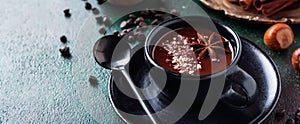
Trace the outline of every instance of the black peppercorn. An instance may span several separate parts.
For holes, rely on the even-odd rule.
[[[71,57],[70,51],[69,47],[65,46],[65,47],[59,49],[59,51],[60,51],[62,56],[67,57]]]
[[[123,21],[122,23],[121,21],[120,28],[123,29],[128,28],[129,25],[128,25],[127,21]]]
[[[107,1],[105,0],[97,0],[97,2],[100,6],[101,5]]]
[[[100,13],[99,9],[95,8],[93,8],[92,11],[93,14],[96,15]]]
[[[119,31],[115,30],[112,32],[112,35],[118,36],[119,35]]]
[[[142,27],[146,26],[148,25],[144,22],[140,22],[138,25]]]
[[[103,17],[101,16],[99,16],[95,18],[98,24],[101,25],[103,24]]]
[[[66,43],[67,41],[67,37],[64,35],[60,37],[60,41],[63,43]]]
[[[129,18],[131,19],[129,19],[126,21],[129,27],[132,26],[133,26],[133,19]]]
[[[162,14],[155,14],[154,17],[159,20],[162,20]]]
[[[141,22],[145,22],[145,21],[143,17],[139,17],[134,21],[134,25],[135,23],[136,25],[140,23]]]
[[[98,81],[96,77],[91,75],[90,74],[89,81],[92,86],[97,86],[98,85]]]
[[[64,12],[65,17],[71,17],[70,9],[66,9],[62,12]]]
[[[154,19],[151,23],[151,25],[157,25],[158,23],[158,19]]]
[[[122,30],[121,34],[127,35],[126,34],[129,32],[127,31],[129,30],[126,29]]]
[[[150,13],[151,18],[152,17],[157,14],[157,11],[152,9],[150,9],[149,11]]]
[[[103,24],[106,26],[110,26],[111,24],[110,18],[108,16],[104,16],[103,19]]]
[[[146,38],[145,34],[139,31],[139,33],[138,31],[135,35],[137,39],[138,40],[143,42],[143,40],[144,42]]]
[[[129,35],[131,36],[128,36],[128,41],[130,42],[134,42],[135,41],[135,37],[133,35]]]
[[[142,26],[144,27],[138,26],[136,28],[136,32],[140,32],[138,31],[145,32],[148,28],[148,26]]]
[[[85,5],[85,9],[87,10],[91,10],[92,9],[92,5],[88,2],[86,2]]]
[[[125,36],[125,33],[121,32],[122,33],[118,33],[118,37],[119,37],[121,38]]]
[[[164,21],[166,21],[172,19],[172,17],[170,16],[166,16],[164,19]]]
[[[141,16],[143,17],[147,17],[151,14],[149,9],[144,9],[146,10],[142,10],[140,13]]]
[[[102,26],[99,30],[100,35],[101,34],[105,34],[106,33],[106,29],[103,27]]]
[[[135,15],[131,14],[130,13],[129,18],[133,19],[133,20],[137,18]]]

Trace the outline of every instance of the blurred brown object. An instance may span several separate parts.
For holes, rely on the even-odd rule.
[[[237,0],[198,0],[202,3],[210,8],[211,8],[215,10],[222,11],[228,16],[240,19],[244,19],[250,21],[251,21],[268,24],[283,23],[290,22],[293,24],[300,24],[300,1],[295,3],[288,7],[270,16],[266,16],[261,13],[261,10],[259,13],[255,8],[253,4],[249,9],[250,10],[243,10],[239,4]],[[255,2],[255,1],[256,0],[252,1]]]
[[[239,0],[239,3],[241,7],[245,10],[249,10],[249,9],[253,4],[253,0]]]
[[[286,8],[292,5],[298,1],[299,0],[254,0],[253,4],[256,9],[257,10],[261,12],[264,16],[270,16],[277,13]]]

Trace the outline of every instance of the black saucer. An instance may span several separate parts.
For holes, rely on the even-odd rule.
[[[258,87],[258,97],[256,102],[245,108],[232,108],[221,102],[219,102],[213,112],[204,120],[200,121],[198,120],[199,104],[194,103],[186,115],[185,115],[176,123],[227,123],[231,124],[236,123],[240,124],[249,123],[259,123],[263,121],[271,112],[274,108],[276,104],[279,97],[281,88],[280,83],[280,79],[278,71],[275,65],[268,55],[263,52],[263,51],[250,41],[244,38],[241,38],[243,47],[242,55],[238,65],[247,72],[257,81]],[[117,87],[115,83],[114,80],[118,80],[118,82],[125,82],[118,86],[119,88],[128,88],[127,84],[122,76],[118,76],[112,77],[109,86],[109,91],[110,99],[115,110],[122,119],[126,122],[132,122],[133,118],[129,118],[122,113],[124,112],[136,115],[146,115],[144,111],[140,105],[137,100],[130,98],[122,93]],[[131,76],[137,86],[144,87],[140,84],[146,84],[150,81],[146,74],[147,68],[145,65],[144,53],[143,50],[140,50],[134,54],[131,60],[129,68]],[[160,94],[155,98],[148,100],[147,103],[153,107],[154,111],[160,111],[169,104],[171,100],[167,98]],[[141,121],[150,121],[145,118],[145,120],[138,120]]]

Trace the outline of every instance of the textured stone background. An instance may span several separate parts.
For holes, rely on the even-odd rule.
[[[64,45],[59,41],[59,37],[64,33],[70,40],[68,46],[73,47],[80,28],[84,23],[86,18],[89,17],[89,12],[85,11],[83,2],[79,1],[67,0],[3,0],[0,5],[0,17],[1,21],[0,26],[0,103],[0,122],[7,123],[94,123],[98,122],[85,110],[79,99],[77,91],[74,87],[74,76],[71,72],[76,64],[76,59],[64,59],[57,50]],[[63,10],[70,7],[72,15],[71,19],[66,19],[63,14]],[[106,107],[112,113],[111,109],[108,104]],[[87,76],[84,80],[88,80]]]

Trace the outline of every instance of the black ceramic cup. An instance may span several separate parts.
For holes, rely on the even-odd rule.
[[[144,48],[145,54],[145,58],[148,62],[150,68],[155,68],[163,72],[165,72],[167,79],[163,92],[167,96],[169,96],[173,98],[177,95],[180,88],[181,87],[177,85],[190,85],[191,82],[199,83],[198,87],[199,86],[197,95],[195,98],[196,102],[201,100],[202,108],[200,109],[207,109],[206,111],[212,111],[208,109],[212,109],[220,101],[232,107],[241,108],[246,107],[254,102],[255,102],[257,86],[255,80],[246,72],[237,65],[241,55],[242,50],[242,46],[241,41],[237,33],[232,30],[231,28],[220,22],[206,17],[198,16],[187,16],[185,17],[180,17],[169,20],[160,24],[153,29],[149,34],[146,40]],[[152,54],[153,50],[159,39],[169,32],[183,27],[191,27],[197,29],[207,29],[218,33],[225,38],[231,43],[232,47],[233,57],[231,63],[222,70],[211,74],[196,76],[185,74],[175,72],[167,69],[158,64],[153,58]],[[159,75],[155,75],[155,73],[149,74],[155,79],[155,77],[159,77]],[[158,81],[154,81],[156,83],[161,83]],[[186,96],[189,97],[195,97],[193,96]]]

